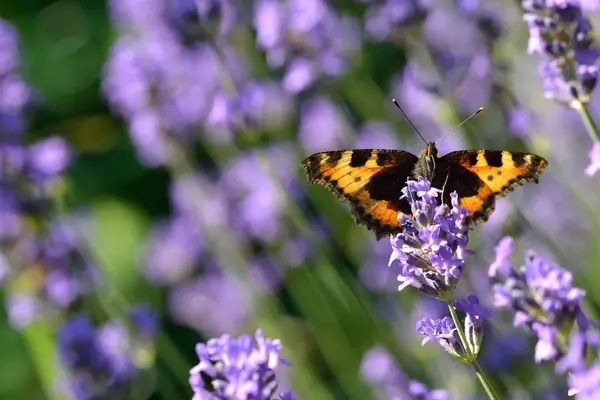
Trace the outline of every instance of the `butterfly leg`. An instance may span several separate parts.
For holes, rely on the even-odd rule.
[[[449,178],[450,172],[450,171],[448,168],[446,171],[446,177],[444,183],[442,187],[441,200],[441,202],[444,202],[444,196],[445,188]]]

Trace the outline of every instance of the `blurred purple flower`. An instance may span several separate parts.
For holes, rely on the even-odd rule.
[[[361,362],[360,373],[363,380],[367,383],[372,386],[376,393],[376,399],[385,400],[396,399],[448,400],[450,395],[444,390],[433,390],[418,381],[408,379],[398,367],[395,361],[385,348],[380,346],[376,346],[364,354]]]
[[[496,331],[491,335],[486,338],[486,345],[481,352],[478,359],[483,366],[485,371],[492,373],[499,373],[511,371],[521,360],[525,356],[529,354],[530,348],[528,341],[523,335],[514,332],[506,333],[500,333]]]
[[[595,48],[591,34],[592,26],[589,20],[584,17],[579,2],[570,0],[557,1],[545,0],[525,0],[521,3],[525,12],[523,19],[528,23],[530,34],[528,53],[545,56],[540,63],[540,73],[544,80],[544,88],[545,96],[562,103],[569,104],[574,100],[586,102],[596,85],[598,77],[598,66],[597,62],[600,52]]]
[[[281,287],[283,280],[283,274],[282,267],[276,263],[267,255],[257,255],[248,265],[249,274],[257,284],[258,289],[268,292],[274,291]]]
[[[350,145],[350,137],[351,129],[341,110],[328,98],[320,96],[312,99],[302,105],[300,116],[299,139],[305,149],[310,153],[320,151],[331,150]]]
[[[398,148],[399,144],[397,139],[397,135],[393,127],[387,123],[382,121],[369,121],[359,128],[357,134],[358,137],[356,143],[355,148],[393,149]]]
[[[411,21],[424,18],[426,9],[423,6],[423,2],[419,0],[404,1],[400,2],[392,0],[383,0],[379,1],[371,1],[367,9],[365,16],[365,29],[370,36],[376,40],[384,40],[389,38],[393,33],[394,29],[400,28],[405,24]]]
[[[228,194],[227,189],[217,181],[209,178],[206,174],[199,172],[192,176],[184,175],[176,176],[171,185],[170,190],[170,198],[174,216],[188,219],[189,226],[192,230],[194,225],[202,228],[205,234],[211,231],[217,230],[229,224],[231,211],[228,204]]]
[[[234,118],[245,123],[241,128],[248,129],[266,129],[271,131],[275,131],[281,128],[293,114],[293,101],[291,96],[285,91],[280,83],[273,81],[248,82],[240,91],[239,95],[233,104]]]
[[[576,395],[577,400],[591,400],[598,399],[600,395],[600,358],[593,365],[583,371],[569,374],[569,387],[570,385],[569,395]]]
[[[238,11],[234,1],[228,0],[194,0],[197,9],[200,25],[214,35],[226,35],[236,24],[238,15]],[[178,3],[188,3],[192,0],[179,0]],[[216,28],[211,28],[212,25],[216,25]]]
[[[14,287],[6,303],[11,324],[15,328],[23,328],[37,318],[52,315],[67,308],[78,299],[95,289],[99,277],[98,272],[82,252],[83,247],[77,236],[75,225],[79,217],[74,216],[55,218],[54,196],[59,195],[61,174],[68,165],[71,155],[66,143],[60,138],[52,137],[44,139],[27,146],[20,144],[16,138],[6,140],[3,136],[0,140],[0,237],[0,251],[4,253],[4,259],[10,268],[5,274],[3,284]],[[19,284],[26,281],[27,285]]]
[[[555,358],[559,352],[555,344],[559,341],[564,341],[569,336],[572,327],[575,323],[583,330],[587,329],[588,321],[581,308],[580,301],[584,295],[584,291],[572,285],[573,277],[571,273],[532,253],[528,255],[524,266],[518,269],[514,268],[507,259],[512,252],[512,238],[504,238],[496,248],[496,259],[490,267],[490,276],[498,278],[502,281],[493,285],[495,306],[510,308],[515,311],[514,326],[527,326],[538,338],[535,353],[536,362]]]
[[[17,329],[22,329],[28,326],[36,320],[40,315],[45,314],[45,308],[38,298],[29,294],[22,293],[16,292],[18,293],[11,293],[6,296],[5,305],[7,311],[9,322],[12,328]]]
[[[585,171],[586,175],[591,176],[595,175],[600,169],[600,142],[595,142],[592,147],[588,154],[590,159],[590,164]]]
[[[465,257],[473,252],[466,249],[469,229],[464,222],[467,210],[458,205],[458,197],[455,192],[451,194],[452,204],[452,210],[445,204],[439,204],[437,198],[441,190],[431,187],[430,183],[420,176],[418,181],[407,181],[407,186],[402,189],[402,198],[406,198],[410,202],[414,219],[410,218],[406,215],[401,213],[398,218],[403,232],[391,238],[391,242],[393,251],[389,261],[390,266],[395,262],[399,262],[401,271],[397,278],[401,283],[399,291],[410,285],[416,287],[419,291],[443,300],[451,299],[455,288],[460,278]]]
[[[374,237],[369,237],[364,243],[364,250],[358,254],[364,254],[367,258],[362,263],[359,273],[359,280],[370,290],[383,292],[392,290],[397,291],[397,286],[393,282],[393,276],[397,276],[398,272],[393,268],[382,268],[389,260],[389,243],[382,241],[377,241]]]
[[[146,248],[143,255],[144,272],[149,280],[155,284],[170,285],[184,280],[197,268],[203,248],[203,234],[199,225],[187,214],[180,213],[175,215],[170,219],[157,223],[147,241]]]
[[[206,130],[221,138],[231,138],[234,132],[242,132],[263,131],[272,132],[280,130],[293,113],[293,107],[292,97],[284,91],[281,83],[270,81],[252,81],[243,84],[236,95],[232,96],[222,91],[216,94],[213,101],[212,107],[208,113],[205,123]]]
[[[435,83],[436,79],[436,75],[429,70],[420,66],[416,61],[409,61],[403,69],[394,79],[389,93],[390,97],[396,97],[415,125],[419,127],[421,131],[425,132],[433,137],[440,137],[444,131],[438,122],[439,118],[439,111],[433,110],[439,110],[444,108],[444,101],[441,97],[440,89]],[[448,136],[448,143],[451,140],[460,140],[460,135]],[[447,141],[446,139],[439,144],[445,145]],[[393,107],[391,104],[387,107]]]
[[[600,334],[597,330],[589,330],[572,334],[570,340],[570,345],[567,353],[557,361],[556,367],[556,371],[560,373],[569,372],[569,396],[576,395],[578,399],[595,399],[600,393],[600,382],[598,379],[600,372]]]
[[[188,14],[193,1],[175,3],[172,10],[167,7],[167,2],[163,0],[126,0],[111,2],[111,16],[118,29],[118,37],[111,50],[105,67],[102,88],[104,94],[115,111],[125,118],[129,125],[130,134],[142,161],[148,165],[161,165],[169,160],[169,140],[176,139],[184,145],[195,139],[196,129],[202,127],[214,136],[229,135],[235,113],[228,109],[232,106],[223,94],[221,75],[226,72],[234,86],[241,87],[247,82],[244,62],[224,44],[219,45],[218,53],[209,44],[194,38],[193,43],[188,43],[172,21],[173,13]],[[199,13],[195,19],[213,18],[212,12],[231,8],[228,2],[206,2],[202,0],[197,3]],[[251,104],[256,108],[247,111],[249,118],[264,120],[264,115],[256,116],[257,110],[268,112],[262,109],[258,99],[254,95]],[[139,7],[152,9],[139,12]]]
[[[38,318],[44,318],[66,309],[74,302],[95,289],[100,277],[97,270],[81,252],[81,245],[76,238],[74,229],[71,225],[73,221],[65,220],[51,223],[46,233],[38,237],[20,236],[12,247],[7,249],[10,258],[13,262],[10,278],[12,282],[29,281],[27,286],[16,286],[18,289],[10,294],[6,304],[11,324],[15,329],[22,329]]]
[[[236,339],[227,334],[221,336],[196,345],[196,351],[200,362],[190,370],[189,382],[194,392],[193,400],[208,399],[234,398],[241,400],[264,400],[274,398],[280,390],[276,378],[276,367],[291,364],[279,355],[282,347],[280,340],[265,338],[259,328],[254,337],[247,335],[243,335]],[[291,392],[279,393],[282,398],[293,399]]]
[[[0,19],[0,76],[4,76],[11,73],[19,67],[19,52],[17,34],[13,26],[5,20]]]
[[[459,1],[454,2],[456,8],[435,6],[430,2],[421,3],[427,8],[421,40],[427,44],[432,64],[429,68],[436,72],[434,81],[439,95],[452,98],[461,112],[470,113],[489,101],[494,90],[498,91],[497,74],[492,55],[496,52],[494,47],[504,28],[501,17],[504,11],[501,6],[493,2],[471,1]],[[413,45],[420,43],[413,39]],[[473,92],[472,87],[480,89]],[[455,29],[449,29],[450,25]],[[415,58],[419,57],[418,52]]]
[[[263,152],[259,151],[253,151],[242,154],[225,166],[221,179],[221,185],[227,193],[235,211],[233,223],[238,232],[247,236],[264,241],[270,241],[281,237],[285,227],[284,221],[287,215],[284,193],[294,198],[299,195],[295,174],[296,160],[292,147],[285,145],[271,146]],[[247,178],[252,175],[251,181]]]
[[[110,321],[98,327],[94,326],[88,316],[84,314],[79,314],[72,317],[64,323],[58,334],[57,342],[60,362],[67,372],[66,383],[73,396],[77,399],[90,399],[102,397],[107,395],[116,396],[119,390],[136,375],[134,356],[136,338],[132,335],[120,324]]]
[[[311,247],[310,242],[307,238],[300,235],[293,235],[283,244],[278,253],[278,261],[279,265],[288,266],[286,267],[293,268],[302,267],[310,259],[313,254]],[[315,234],[318,238],[322,238],[325,236],[319,230],[320,227],[313,223],[311,225]]]
[[[7,135],[7,137],[22,133],[25,128],[25,122],[22,114],[31,96],[31,90],[27,84],[23,81],[18,71],[20,54],[17,33],[13,26],[5,20],[0,19],[0,140],[3,140],[2,136]]]
[[[510,110],[508,117],[508,126],[510,133],[519,137],[523,137],[527,135],[531,130],[532,125],[534,116],[529,110],[522,106],[517,106]]]
[[[77,238],[77,233],[72,225],[73,221],[66,220],[53,223],[44,237],[40,247],[39,262],[46,266],[47,272],[44,284],[45,296],[57,306],[65,308],[81,296],[94,290],[100,278],[96,268],[81,251],[83,245]]]
[[[345,72],[350,58],[360,44],[360,37],[356,21],[348,17],[342,17],[324,0],[287,0],[283,2],[272,0],[258,0],[254,6],[254,27],[257,33],[257,46],[266,52],[268,64],[273,67],[284,67],[285,71],[283,80],[285,89],[292,93],[299,93],[324,76],[338,76]]]
[[[129,315],[133,327],[138,337],[144,340],[152,340],[158,332],[159,326],[159,322],[155,310],[146,305],[136,304],[131,309]]]
[[[56,137],[52,137],[47,139],[41,140],[31,145],[28,150],[29,166],[31,173],[43,180],[49,177],[55,176],[62,172],[67,166],[70,161],[70,155],[68,147],[62,138]]]
[[[213,335],[223,332],[237,332],[247,321],[254,307],[252,294],[249,290],[249,287],[234,276],[228,275],[223,272],[208,271],[198,278],[190,282],[181,283],[170,290],[168,301],[168,307],[174,320],[192,327],[200,331]]]

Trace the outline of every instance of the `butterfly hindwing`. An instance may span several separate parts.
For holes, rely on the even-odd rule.
[[[346,150],[323,152],[314,154],[305,159],[301,164],[307,173],[309,182],[323,185],[337,197],[349,201],[351,209],[356,221],[374,230],[378,238],[400,231],[397,218],[399,212],[410,213],[410,206],[407,201],[398,199],[402,188],[411,174],[418,158],[409,152],[398,150],[362,149],[364,150]]]
[[[444,191],[446,199],[455,189],[459,196],[459,204],[472,211],[468,217],[469,222],[476,223],[486,221],[494,209],[495,199],[504,196],[517,187],[527,182],[537,182],[542,171],[548,164],[545,159],[534,154],[497,150],[463,150],[449,153],[439,159],[439,163],[433,183],[434,187],[442,187],[446,181]],[[444,201],[449,203],[449,199]]]

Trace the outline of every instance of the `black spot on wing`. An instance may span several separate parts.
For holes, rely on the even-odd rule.
[[[406,182],[410,175],[412,166],[402,165],[388,168],[381,171],[373,176],[365,187],[368,191],[371,199],[389,201],[391,208],[396,211],[410,214],[411,210],[409,203],[404,199],[400,200],[402,188],[406,185]]]
[[[382,166],[386,166],[391,164],[395,162],[394,161],[392,154],[388,152],[379,152],[378,154],[377,152],[377,157],[376,161],[377,165]]]
[[[520,168],[524,167],[526,163],[525,156],[525,154],[521,153],[511,153],[512,159],[515,166],[515,167]]]
[[[502,151],[498,150],[485,150],[484,153],[484,157],[488,165],[494,167],[501,167],[502,165]]]
[[[479,177],[477,174],[457,164],[443,162],[441,158],[438,164],[433,181],[431,186],[444,190],[444,203],[450,205],[450,193],[456,191],[460,199],[461,198],[474,196],[478,194],[479,188],[485,184]]]
[[[477,152],[470,152],[467,157],[468,162],[470,166],[473,166],[477,164],[477,159],[478,155]]]
[[[332,166],[337,164],[342,157],[344,151],[338,151],[333,151],[329,153],[328,152],[328,157],[326,161],[327,164]]]
[[[350,164],[351,167],[359,167],[364,166],[371,156],[372,150],[364,149],[360,150],[354,150],[352,153]]]

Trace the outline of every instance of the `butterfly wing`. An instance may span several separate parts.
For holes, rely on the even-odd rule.
[[[444,190],[444,201],[449,204],[449,194],[455,190],[459,196],[459,204],[471,211],[467,218],[472,224],[486,221],[494,209],[496,198],[504,196],[511,191],[527,182],[537,182],[542,171],[548,164],[544,158],[533,154],[496,150],[466,150],[449,153],[440,158],[433,186],[441,188],[446,183]]]
[[[309,182],[319,184],[325,187],[334,194],[337,198],[349,201],[353,215],[358,223],[365,225],[369,229],[374,229],[378,239],[400,230],[397,218],[399,212],[410,214],[411,209],[409,203],[405,200],[400,200],[401,191],[411,174],[418,159],[415,155],[401,150],[386,150],[364,149],[362,150],[346,150],[323,152],[314,154],[305,159],[301,164],[307,173]]]

